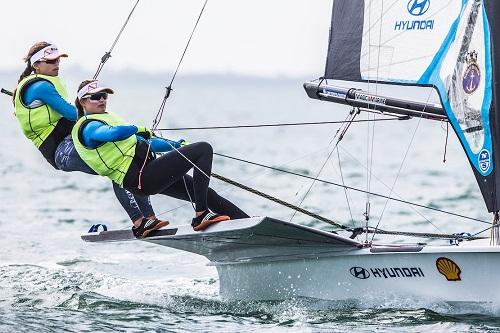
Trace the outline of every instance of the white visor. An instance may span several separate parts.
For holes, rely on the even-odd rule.
[[[43,60],[52,60],[57,59],[61,57],[68,57],[68,55],[59,53],[59,51],[56,45],[52,44],[50,44],[42,49],[31,56],[30,61],[32,65],[38,61]]]
[[[101,84],[99,80],[95,80],[82,87],[80,90],[78,90],[77,96],[79,100],[80,100],[98,92],[106,92],[113,95],[114,91],[112,89]]]

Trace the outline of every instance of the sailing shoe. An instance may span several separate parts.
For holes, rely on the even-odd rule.
[[[200,231],[205,229],[210,225],[218,222],[230,220],[230,217],[226,215],[221,215],[213,212],[208,209],[204,212],[204,213],[199,216],[192,219],[191,227],[192,226],[194,231]]]
[[[139,227],[133,227],[132,229],[133,233],[136,238],[144,238],[148,236],[152,231],[157,230],[169,224],[169,222],[167,221],[162,221],[158,219],[153,219],[143,218]]]

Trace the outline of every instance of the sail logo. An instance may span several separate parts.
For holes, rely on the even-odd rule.
[[[425,277],[425,276],[421,268],[417,267],[403,267],[381,268],[371,268],[367,269],[360,267],[351,267],[350,270],[351,275],[359,279],[378,278],[382,278],[386,279],[391,278],[404,278],[421,277]]]
[[[420,16],[424,14],[429,10],[430,6],[430,0],[410,0],[408,3],[407,8],[409,13],[414,16]]]
[[[395,22],[394,29],[396,31],[400,31],[423,30],[433,30],[435,21],[433,20],[400,20]],[[407,9],[408,13],[413,16],[421,16],[425,14],[429,10],[430,6],[430,0],[411,0],[408,2]]]
[[[478,164],[480,169],[483,173],[488,171],[488,170],[490,167],[491,163],[490,154],[488,150],[484,149],[479,153],[478,158]]]
[[[466,57],[467,67],[464,73],[462,84],[464,89],[465,93],[469,94],[473,94],[478,88],[480,84],[481,80],[481,72],[478,64],[477,63],[477,58],[478,56],[476,51],[471,51],[473,52],[468,53]]]

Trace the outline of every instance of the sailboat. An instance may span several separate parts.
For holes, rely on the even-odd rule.
[[[448,122],[458,137],[479,185],[487,210],[493,214],[490,239],[475,239],[465,236],[452,242],[434,245],[416,244],[380,244],[358,240],[355,234],[329,232],[268,217],[257,217],[218,223],[201,232],[194,232],[188,224],[160,230],[144,241],[202,255],[218,270],[221,297],[226,299],[273,300],[300,296],[332,300],[357,299],[366,295],[386,297],[413,297],[454,302],[494,302],[499,300],[500,286],[493,282],[500,273],[500,250],[498,233],[500,202],[500,175],[495,168],[500,165],[497,149],[500,144],[500,43],[500,2],[496,0],[333,0],[330,35],[324,77],[303,83],[308,97],[318,100],[348,105],[359,111]],[[409,98],[391,97],[391,87],[428,87],[438,92],[440,102],[418,101]],[[136,241],[129,230],[96,232],[83,235],[82,239],[88,242]],[[389,87],[384,94],[377,93],[379,86]],[[363,85],[377,89],[362,89]]]

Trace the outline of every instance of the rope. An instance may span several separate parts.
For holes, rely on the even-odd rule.
[[[98,76],[103,68],[106,61],[111,57],[111,53],[114,48],[116,45],[121,35],[129,21],[138,4],[140,0],[137,0],[135,4],[129,14],[125,22],[119,32],[112,45],[109,50],[109,51],[105,52],[101,59],[101,63],[99,64],[96,72],[93,77],[93,80],[97,79]]]
[[[415,203],[404,200],[393,198],[380,194],[374,192],[370,192],[360,189],[336,183],[321,179],[317,179],[317,181],[327,184],[363,193],[368,194],[387,199],[394,201],[411,205],[439,212],[445,214],[479,222],[487,224],[492,224],[489,222],[460,214],[447,211],[436,208]],[[247,160],[242,159],[219,153],[214,153],[214,155],[225,158],[235,160],[240,162],[249,164],[253,165],[296,176],[313,180],[316,179],[313,177],[290,171],[254,162]]]
[[[152,130],[155,131],[163,116],[166,103],[169,97],[172,90],[172,85],[182,62],[192,39],[205,8],[208,0],[205,1],[198,17],[188,40],[185,47],[176,69],[169,84],[166,88],[165,87],[166,91],[161,104],[157,113],[153,121]],[[148,145],[147,153],[142,166],[139,172],[138,179],[138,188],[141,189],[142,188],[142,184],[141,180],[143,171],[147,161],[147,157],[151,149],[151,140],[149,140]],[[190,162],[192,165],[196,167],[192,162],[183,155],[176,149],[174,149]],[[210,176],[206,175],[208,178]]]
[[[312,182],[308,189],[299,203],[298,207],[300,207],[312,189],[317,179],[318,179],[327,163],[330,159],[335,150],[349,128],[355,118],[360,111],[353,109],[349,114],[346,119],[342,126],[339,128],[330,142],[330,145],[338,134],[338,138],[333,149],[329,153],[327,157]],[[295,211],[291,217],[290,222],[292,221],[297,211]]]
[[[460,234],[452,234],[430,233],[425,233],[397,231],[390,231],[379,229],[374,230],[363,230],[363,232],[377,234],[394,235],[409,236],[427,238],[454,239],[463,239],[472,240],[485,239],[485,237],[481,237],[471,236]]]
[[[341,161],[340,154],[338,147],[337,146],[336,152],[337,150],[337,157],[340,174],[341,179],[343,188],[344,188],[344,192],[346,199],[347,205],[349,210],[350,218],[351,216],[351,221],[355,221],[354,220],[351,207],[350,204],[349,198],[349,194],[346,188],[345,189],[344,175],[343,177],[342,165]]]
[[[220,180],[229,184],[237,187],[254,194],[294,210],[324,222],[335,226],[343,230],[350,230],[350,228],[332,220],[309,211],[269,195],[257,190],[225,177],[214,173],[211,173],[212,177]]]
[[[322,122],[310,122],[288,123],[262,124],[248,125],[237,125],[217,126],[195,127],[187,127],[165,128],[156,128],[155,131],[169,131],[192,130],[206,130],[229,129],[250,128],[273,127],[300,126],[314,125],[337,124],[342,124],[347,121],[324,121]],[[371,122],[382,121],[407,120],[408,118],[395,117],[393,118],[385,118],[369,120],[355,120],[349,122],[351,123],[356,123]]]
[[[335,226],[343,230],[353,232],[351,239],[362,233],[376,233],[390,235],[398,235],[418,237],[429,238],[454,239],[466,239],[470,240],[477,239],[483,239],[482,237],[466,236],[462,234],[449,234],[427,233],[396,231],[390,231],[378,229],[379,230],[367,230],[364,228],[351,228],[327,218],[289,203],[277,198],[262,192],[220,175],[212,173],[211,176],[224,182],[276,203],[304,214],[331,225]]]
[[[447,162],[446,161],[447,150],[449,134],[449,123],[446,123],[446,133],[444,149],[443,159],[443,163]]]
[[[397,173],[389,193],[389,198],[392,198],[392,195],[397,182],[399,179],[404,164],[406,160],[411,147],[412,147],[417,132],[420,126],[423,117],[419,117],[417,124],[413,132],[409,143],[404,155]],[[390,199],[387,199],[384,205],[383,209],[376,226],[375,230],[378,229]],[[424,113],[428,104],[433,90],[429,87],[429,93],[426,102],[422,111],[422,115]],[[375,232],[372,237],[372,242],[375,236]],[[435,228],[439,230],[435,225],[431,223]]]

